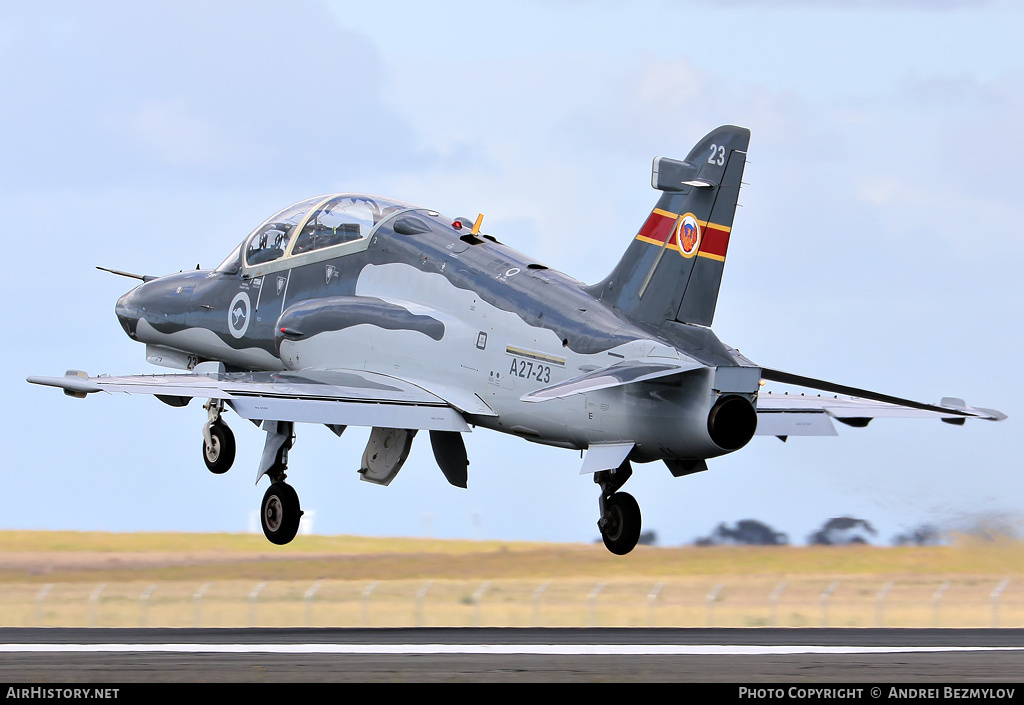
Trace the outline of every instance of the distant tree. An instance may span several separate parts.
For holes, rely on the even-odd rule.
[[[876,531],[866,520],[849,517],[838,517],[828,520],[821,529],[808,536],[809,545],[824,545],[835,546],[871,543],[866,534],[875,535]]]
[[[945,537],[941,531],[934,524],[923,524],[904,533],[894,536],[891,543],[896,546],[927,546],[942,545],[945,541]]]
[[[728,527],[725,523],[721,523],[709,536],[696,539],[694,545],[703,546],[728,545],[788,545],[788,537],[785,533],[777,532],[769,526],[759,521],[751,519],[739,520],[733,528]]]
[[[989,513],[963,517],[955,523],[952,532],[966,538],[988,542],[995,542],[1021,540],[1024,536],[1024,520],[1021,516],[1000,512],[987,512]]]

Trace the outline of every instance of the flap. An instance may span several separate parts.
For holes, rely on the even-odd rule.
[[[941,405],[928,404],[857,388],[763,367],[761,376],[766,380],[850,396],[846,397],[831,397],[796,395],[761,394],[758,409],[762,409],[762,400],[769,400],[772,404],[799,405],[803,408],[825,409],[836,418],[920,417],[963,419],[973,417],[996,421],[1005,419],[1006,415],[996,410],[966,406],[961,399],[945,398]]]

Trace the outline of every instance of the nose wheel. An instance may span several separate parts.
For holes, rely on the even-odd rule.
[[[235,457],[236,447],[233,433],[226,424],[219,420],[209,427],[209,440],[203,439],[203,459],[208,469],[215,474],[222,474],[228,471],[232,465]]]
[[[291,486],[283,481],[279,481],[271,484],[264,496],[260,511],[262,527],[267,539],[278,545],[288,544],[297,534],[302,513],[297,494]]]
[[[223,421],[221,417],[224,408],[223,401],[216,399],[211,399],[203,406],[208,412],[208,419],[203,428],[203,459],[208,469],[215,474],[222,474],[228,471],[232,465],[235,458],[236,446],[234,436],[230,429]]]

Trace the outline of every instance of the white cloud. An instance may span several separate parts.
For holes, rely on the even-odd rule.
[[[307,1],[291,3],[177,3],[153,6],[110,3],[87,6],[67,2],[20,10],[8,18],[16,38],[0,46],[0,80],[5,96],[0,115],[8,130],[19,137],[0,144],[0,156],[8,166],[0,177],[21,188],[58,182],[123,183],[139,180],[223,180],[275,183],[288,180],[324,181],[351,173],[376,169],[384,161],[408,155],[409,129],[381,102],[383,77],[376,49],[359,31],[340,27],[322,5]]]

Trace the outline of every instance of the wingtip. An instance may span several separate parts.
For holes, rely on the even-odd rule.
[[[1007,419],[1007,415],[997,410],[985,408],[968,406],[963,399],[951,397],[943,397],[940,401],[939,406],[948,408],[987,420],[994,421],[1001,421]],[[952,421],[949,419],[942,419],[945,421]]]
[[[1009,417],[1007,415],[997,410],[990,409],[984,408],[976,408],[977,411],[987,414],[986,420],[995,421],[1001,421],[1006,419]]]
[[[100,387],[92,382],[89,382],[87,377],[69,374],[62,377],[28,376],[25,380],[32,384],[55,387],[63,390],[70,395],[84,395],[100,391]]]

